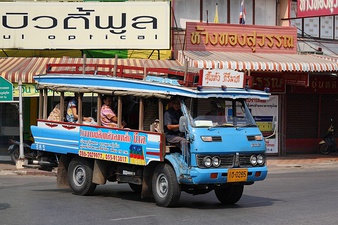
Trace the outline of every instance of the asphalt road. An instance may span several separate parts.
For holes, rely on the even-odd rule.
[[[228,206],[220,205],[213,192],[203,195],[194,196],[182,193],[178,208],[163,208],[156,206],[152,199],[141,200],[139,196],[131,191],[128,185],[112,183],[98,187],[93,196],[76,196],[68,189],[56,189],[56,178],[52,176],[28,176],[12,175],[0,176],[0,225],[16,225],[20,224],[31,225],[61,224],[74,225],[136,224],[140,225],[153,224],[190,224],[223,224],[240,225],[255,224],[278,225],[290,224],[295,225],[301,224],[314,225],[338,224],[337,204],[338,200],[338,191],[337,184],[338,177],[337,168],[315,168],[306,170],[292,169],[269,173],[266,180],[246,187],[242,198],[236,205]]]

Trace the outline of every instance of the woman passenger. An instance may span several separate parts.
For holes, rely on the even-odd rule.
[[[101,108],[100,116],[101,124],[102,126],[114,128],[118,126],[117,125],[118,118],[114,111],[111,109],[111,105],[113,100],[112,96],[110,96],[104,95],[102,99],[103,103],[102,107]]]

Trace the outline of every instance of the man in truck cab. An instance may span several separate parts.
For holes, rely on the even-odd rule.
[[[171,101],[171,106],[164,114],[164,131],[166,135],[166,140],[169,144],[173,144],[183,150],[187,143],[186,137],[185,139],[184,134],[179,131],[179,121],[182,114],[180,102],[177,98],[173,98]]]

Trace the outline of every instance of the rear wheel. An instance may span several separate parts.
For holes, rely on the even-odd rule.
[[[177,204],[180,197],[181,191],[180,186],[177,181],[176,175],[173,169],[170,165],[166,164],[159,164],[156,168],[153,175],[152,182],[152,189],[154,198],[158,206],[169,207],[175,206]]]
[[[329,154],[330,150],[329,145],[326,143],[324,143],[320,145],[320,153],[325,155]]]
[[[219,201],[224,204],[234,204],[239,201],[242,195],[244,189],[244,185],[229,185],[224,187],[218,188],[216,188],[215,191],[216,196]]]
[[[68,169],[68,178],[71,188],[75,194],[80,195],[90,195],[95,190],[96,186],[96,184],[92,183],[93,173],[93,165],[92,161],[84,158],[76,157],[70,163]]]

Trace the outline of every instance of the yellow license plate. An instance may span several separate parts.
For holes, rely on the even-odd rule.
[[[227,181],[230,182],[240,182],[247,181],[248,171],[247,169],[229,169],[228,172],[228,177]]]

